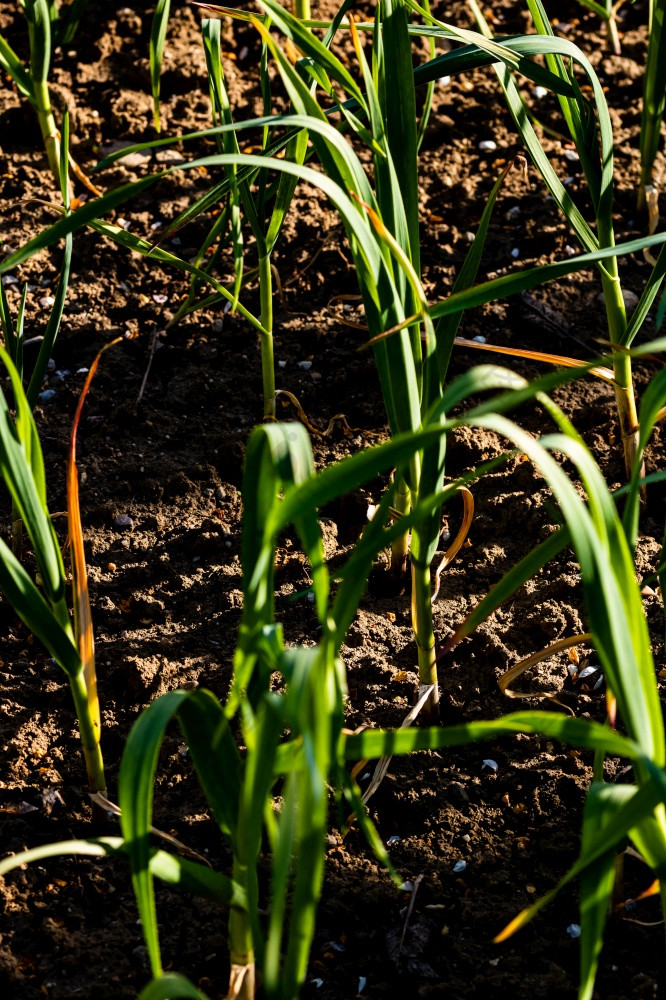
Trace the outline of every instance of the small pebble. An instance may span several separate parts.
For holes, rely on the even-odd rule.
[[[12,285],[16,285],[19,283],[17,278],[14,275],[8,274],[2,276],[2,284],[5,286]]]
[[[53,389],[47,389],[39,393],[38,397],[40,401],[44,403],[48,402],[56,396],[56,391]]]
[[[151,222],[150,228],[152,231],[156,231],[163,227],[163,223],[161,220],[157,220],[152,223]]]
[[[131,530],[134,525],[133,519],[129,516],[125,514],[122,514],[113,519],[112,525],[115,530],[122,532]]]
[[[449,76],[444,76],[440,78],[438,82],[443,86],[447,86],[450,85],[451,81],[451,77]]]
[[[473,342],[482,343],[480,344],[486,343],[486,338],[481,335],[477,335],[472,338]]]
[[[224,323],[222,318],[216,318],[211,325],[213,332],[218,333],[222,331]]]
[[[131,222],[121,217],[116,219],[116,225],[124,230],[128,230],[130,228]]]
[[[304,371],[308,371],[312,366],[312,362],[310,361],[302,361],[297,363],[298,367]]]
[[[168,300],[168,296],[166,294],[158,293],[154,293],[152,297],[155,302],[160,305],[166,304]]]
[[[39,305],[43,308],[48,308],[53,306],[55,302],[55,297],[48,295],[41,297],[38,301]]]
[[[579,162],[579,156],[575,149],[566,149],[564,152],[565,159],[571,162]]]
[[[363,976],[359,976],[357,993],[362,993],[367,983],[367,977]]]
[[[124,282],[120,282],[118,285],[118,289],[122,291],[127,294],[130,290],[129,286]]]
[[[495,151],[497,148],[497,143],[492,140],[482,140],[478,145],[479,150],[484,151]]]
[[[581,926],[575,923],[569,924],[566,930],[568,935],[573,939],[578,939],[581,935]]]
[[[564,252],[567,257],[571,257],[576,255],[576,250],[572,247],[569,245],[565,245],[564,250]]]
[[[511,222],[516,220],[521,214],[521,210],[518,205],[514,205],[505,213],[504,217],[507,221]]]
[[[404,881],[400,887],[400,891],[405,892],[411,893],[413,890],[413,883],[410,881]]]
[[[319,988],[324,984],[324,980],[320,978],[316,978],[310,981],[317,987],[315,988]]]
[[[519,248],[512,248],[510,256],[514,259],[518,259],[520,256],[520,252]]]
[[[548,94],[548,90],[541,86],[537,86],[532,90],[532,94],[535,99],[543,99]]]
[[[463,860],[458,860],[455,864],[453,868],[453,873],[459,873],[465,871],[467,867],[467,862]]]

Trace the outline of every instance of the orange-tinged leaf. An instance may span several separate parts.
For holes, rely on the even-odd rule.
[[[102,354],[107,348],[119,342],[122,338],[117,338],[102,348],[92,363],[81,393],[73,423],[67,467],[67,511],[72,573],[73,603],[76,641],[82,663],[89,707],[96,735],[99,741],[101,724],[95,667],[93,632],[79,498],[79,480],[76,462],[76,449],[77,433],[83,406]]]
[[[498,944],[505,941],[529,922],[532,915],[532,907],[524,909],[512,920],[506,926],[493,940],[493,943]]]

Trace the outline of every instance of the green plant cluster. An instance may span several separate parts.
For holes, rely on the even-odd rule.
[[[666,233],[616,245],[613,224],[613,132],[606,97],[590,62],[575,44],[554,35],[541,0],[525,0],[536,32],[496,39],[473,2],[478,32],[443,23],[414,0],[378,0],[374,21],[355,23],[347,0],[331,23],[314,21],[305,7],[292,14],[274,0],[260,0],[260,13],[220,8],[220,12],[251,23],[261,39],[262,117],[236,121],[226,87],[217,19],[202,20],[213,122],[210,129],[142,144],[112,155],[98,170],[131,151],[213,137],[217,152],[145,177],[70,209],[67,123],[57,141],[48,98],[48,55],[53,24],[67,40],[85,6],[73,2],[63,23],[53,2],[25,0],[33,57],[28,71],[0,38],[0,63],[37,110],[62,196],[61,218],[0,263],[0,275],[64,238],[66,263],[47,339],[47,359],[62,314],[73,234],[85,225],[137,253],[190,274],[190,291],[176,318],[225,301],[260,335],[265,422],[254,430],[247,445],[243,491],[243,611],[234,660],[234,681],[225,704],[207,690],[175,691],[154,701],[138,718],[125,746],[119,780],[120,837],[94,837],[38,848],[0,862],[2,875],[24,862],[61,854],[122,855],[129,864],[153,977],[140,998],[204,997],[198,987],[162,965],[153,878],[223,901],[229,912],[230,997],[294,1000],[305,978],[322,881],[331,792],[349,806],[380,860],[393,869],[348,768],[350,762],[492,739],[502,734],[538,733],[594,751],[594,776],[587,794],[579,857],[560,884],[581,876],[581,998],[591,998],[618,853],[629,839],[653,871],[666,906],[666,744],[652,653],[634,563],[642,491],[666,472],[644,473],[644,452],[666,405],[666,369],[661,369],[636,403],[631,360],[664,350],[666,341],[634,346],[666,273]],[[607,725],[536,709],[448,728],[438,726],[438,653],[432,613],[433,567],[446,503],[517,450],[527,456],[546,479],[561,512],[563,526],[514,567],[468,617],[446,648],[465,637],[550,560],[570,545],[580,565],[588,628],[609,686]],[[348,238],[390,428],[390,440],[316,472],[305,427],[275,422],[271,258],[299,181],[316,186],[337,211]],[[453,288],[444,300],[429,303],[422,284],[419,223],[419,156],[435,80],[481,67],[494,70],[523,146],[582,247],[582,254],[475,284],[497,198],[510,166],[496,180]],[[65,571],[47,508],[43,463],[32,411],[43,368],[34,372],[26,395],[22,387],[22,309],[15,324],[4,296],[0,310],[14,409],[0,396],[0,468],[11,496],[15,521],[24,525],[38,562],[39,586],[19,561],[22,530],[15,531],[13,548],[0,541],[0,585],[13,607],[69,676],[81,730],[91,791],[98,805],[105,803],[92,637],[78,499],[74,426],[68,473],[68,509],[74,591],[72,624],[65,599]],[[608,321],[609,357],[562,367],[530,383],[506,368],[483,364],[450,381],[448,367],[463,311],[589,267],[598,272]],[[346,675],[340,652],[377,555],[390,549],[393,573],[411,575],[412,616],[424,728],[345,732]],[[209,806],[233,859],[226,873],[151,845],[152,801],[158,755],[166,727],[177,719]],[[174,221],[171,232],[221,206],[194,260],[189,262],[107,221],[109,213],[170,173],[206,166],[212,186]],[[569,380],[603,372],[615,390],[628,485],[612,495],[592,455],[549,393]],[[314,604],[320,629],[316,646],[286,645],[274,611],[274,562],[278,536],[293,525],[311,568]],[[583,173],[594,218],[590,223],[576,206],[545,153],[518,84],[522,77],[554,92]],[[392,481],[345,564],[332,572],[326,562],[318,512],[325,504],[390,471]],[[651,180],[664,88],[658,56],[664,5],[654,1],[645,76],[642,187]],[[453,481],[446,476],[446,438],[460,425],[493,431],[506,443],[506,454]],[[621,257],[651,247],[660,248],[637,304],[628,317],[621,288]],[[160,70],[171,4],[156,5],[151,47],[151,78],[158,124]],[[623,756],[633,768],[633,782],[620,786],[603,782],[604,756]],[[530,402],[544,412],[544,434],[536,441],[512,416]],[[357,60],[356,73],[334,52],[338,37],[350,39]],[[519,915],[502,937],[528,922],[560,886]],[[290,108],[278,114],[269,67],[277,71]],[[245,288],[259,281],[260,315],[243,304]],[[615,7],[585,4],[604,17],[616,45]],[[238,137],[247,129],[258,139],[255,153],[242,153]],[[414,67],[414,41],[427,39],[430,58]],[[225,284],[217,275],[220,261],[233,264],[234,280]],[[259,888],[261,867],[269,872],[267,888]],[[561,455],[576,475],[564,472]]]

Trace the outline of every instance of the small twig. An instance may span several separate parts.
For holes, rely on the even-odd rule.
[[[399,956],[402,951],[409,922],[414,908],[416,895],[419,887],[424,878],[423,874],[419,874],[415,879],[413,884],[413,888],[404,923],[398,951]]]
[[[166,331],[162,330],[154,330],[151,336],[149,359],[147,365],[141,385],[136,401],[136,405],[140,404],[145,389],[151,368],[155,352],[157,348],[158,338]]]

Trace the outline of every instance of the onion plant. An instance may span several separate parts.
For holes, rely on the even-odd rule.
[[[74,624],[70,618],[66,597],[67,576],[47,504],[45,471],[41,447],[30,406],[22,385],[19,373],[6,350],[0,346],[0,359],[8,372],[15,410],[13,417],[4,393],[0,393],[0,469],[15,511],[20,518],[31,543],[37,568],[36,583],[9,546],[0,538],[0,588],[18,616],[67,675],[78,720],[90,791],[105,794],[106,786],[100,744],[101,725],[96,680],[92,629],[78,494],[78,477],[76,465],[76,431],[86,391],[82,395],[73,431],[67,468],[67,517],[72,559],[71,571],[74,613]]]
[[[51,5],[45,0],[24,0],[22,6],[28,25],[30,56],[28,66],[24,66],[5,38],[0,33],[0,67],[11,77],[19,92],[30,102],[36,113],[51,170],[58,184],[60,158],[59,147],[60,137],[54,116],[48,84],[48,77],[52,52],[52,30]]]
[[[622,4],[622,0],[599,0],[577,0],[580,4],[598,16],[605,26],[614,54],[620,55],[621,49],[617,25],[617,15],[619,8]]]
[[[666,105],[666,35],[664,31],[664,21],[666,6],[663,0],[649,0],[648,31],[648,45],[643,82],[643,100],[640,137],[641,169],[639,192],[639,209],[645,205],[647,189],[655,187],[654,165],[659,146],[663,118]]]
[[[403,434],[315,473],[308,437],[302,425],[271,424],[255,429],[248,445],[243,490],[243,613],[234,660],[234,679],[225,705],[206,690],[171,692],[152,703],[135,723],[124,751],[119,780],[122,836],[69,842],[37,848],[0,862],[0,875],[28,861],[64,854],[128,856],[153,978],[140,999],[187,997],[203,1000],[203,992],[176,972],[165,972],[161,961],[154,876],[223,902],[229,910],[230,996],[253,1000],[258,974],[266,997],[295,1000],[305,977],[323,871],[331,785],[350,803],[380,860],[391,866],[344,762],[461,745],[515,733],[537,733],[595,751],[596,768],[584,815],[580,857],[560,884],[581,875],[581,1000],[591,996],[612,885],[615,855],[627,836],[660,878],[666,866],[666,750],[654,668],[628,533],[595,462],[573,427],[545,393],[573,376],[559,371],[531,384],[505,370],[486,366],[471,370],[445,389],[429,427]],[[372,560],[405,526],[390,522],[396,484],[385,495],[332,587],[316,512],[321,506],[391,467],[406,469],[417,454],[461,425],[494,431],[535,463],[552,489],[580,564],[590,632],[626,735],[611,726],[550,712],[531,711],[445,728],[371,730],[353,735],[344,730],[345,675],[339,649],[356,612]],[[177,717],[214,819],[232,852],[228,874],[151,846],[149,838],[158,754],[167,725]],[[316,646],[286,646],[274,610],[274,558],[278,536],[293,523],[310,564],[319,638]],[[500,457],[426,497],[405,518],[408,528],[438,509],[462,486],[496,466]],[[536,399],[557,428],[537,441],[508,418],[509,412]],[[620,786],[603,782],[603,754],[625,756],[634,770],[634,783]],[[666,379],[661,371],[651,389],[650,413],[644,413],[645,427],[652,426],[666,399]],[[557,889],[515,918],[497,938],[499,942],[532,918]],[[578,471],[587,500],[550,453],[564,454]],[[467,399],[488,395],[455,419],[444,416]],[[265,890],[260,888],[262,843],[269,875]],[[636,496],[641,485],[637,478],[628,489]]]
[[[509,108],[524,145],[552,195],[584,248],[589,251],[613,246],[615,241],[613,221],[613,135],[611,121],[603,89],[590,63],[577,47],[554,35],[541,0],[525,0],[539,35],[535,36],[534,51],[545,53],[546,65],[558,82],[548,85],[557,95],[563,118],[579,159],[595,215],[596,233],[592,230],[575,204],[545,153],[527,114],[512,68],[496,63],[495,68]],[[602,286],[610,342],[618,348],[614,361],[615,393],[626,472],[630,475],[638,440],[638,423],[630,359],[627,352],[641,328],[666,272],[666,257],[659,256],[638,303],[629,319],[626,311],[618,266],[614,260],[597,264]],[[592,89],[593,104],[584,97],[572,68],[575,63],[584,72]],[[471,0],[471,5],[484,32],[489,35],[489,29],[475,0]]]
[[[332,200],[345,226],[352,251],[392,433],[399,434],[427,426],[441,396],[459,319],[464,309],[505,296],[596,263],[606,269],[611,297],[617,285],[610,277],[616,255],[664,242],[664,233],[618,247],[602,246],[590,235],[591,252],[543,267],[519,271],[472,288],[501,178],[495,186],[452,296],[432,307],[426,303],[420,281],[417,156],[418,143],[413,84],[427,84],[442,74],[500,62],[569,97],[575,92],[572,83],[561,76],[558,63],[552,70],[533,61],[538,52],[553,52],[584,59],[570,43],[547,36],[521,36],[498,43],[476,33],[445,26],[410,26],[403,0],[390,0],[380,5],[375,23],[362,26],[373,34],[372,63],[368,63],[358,33],[349,21],[363,80],[363,90],[346,67],[308,27],[271,0],[263,3],[271,22],[304,56],[294,67],[284,55],[262,19],[250,17],[279,70],[291,101],[293,113],[219,125],[203,134],[220,136],[225,151],[172,169],[223,168],[226,177],[185,213],[191,220],[226,194],[232,196],[237,186],[242,210],[250,215],[263,200],[261,182],[253,198],[242,200],[243,185],[276,171],[276,189],[291,193],[296,180],[308,180]],[[211,284],[229,303],[237,302],[238,286],[226,288],[203,270],[101,219],[103,212],[159,180],[165,172],[144,178],[83,206],[72,219],[64,218],[0,264],[0,273],[86,222],[122,244],[180,268]],[[412,602],[421,687],[431,692],[428,712],[436,714],[436,653],[430,606],[430,564],[438,543],[439,521],[434,514],[411,528]],[[420,499],[438,489],[445,475],[443,439],[439,438],[403,471],[393,506],[403,517]],[[412,72],[410,35],[422,33],[463,44]],[[374,187],[350,144],[342,138],[314,93],[315,85],[327,94],[331,109],[341,114],[343,126],[371,151],[374,168]],[[242,153],[224,143],[245,128],[266,129],[259,154]],[[300,149],[309,140],[325,172],[274,155],[292,143]],[[662,256],[635,313],[630,330],[643,318],[657,290],[666,258]],[[218,87],[219,115],[225,112],[213,45],[209,52],[213,84]],[[239,303],[239,312],[267,337],[270,332]],[[281,222],[283,207],[276,200],[271,219]],[[344,5],[330,30],[339,26],[346,10]]]

